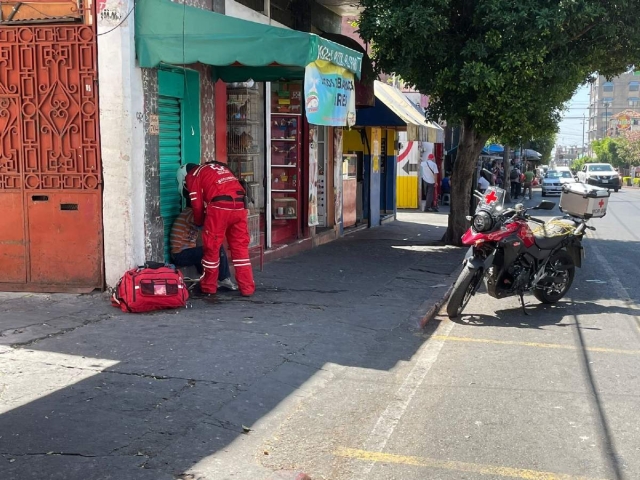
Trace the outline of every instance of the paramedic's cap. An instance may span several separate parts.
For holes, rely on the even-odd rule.
[[[190,163],[180,167],[177,172],[177,177],[178,189],[181,195],[183,194],[183,189],[186,188],[185,181],[187,174],[194,169],[199,166],[196,164]]]

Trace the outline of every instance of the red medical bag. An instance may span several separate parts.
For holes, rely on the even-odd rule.
[[[138,313],[164,309],[169,309],[185,307],[189,296],[187,287],[184,282],[182,273],[171,265],[149,263],[143,267],[134,268],[126,272],[118,283],[112,297],[112,305],[120,308],[123,312]]]

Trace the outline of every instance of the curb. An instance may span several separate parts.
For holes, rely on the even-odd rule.
[[[419,324],[420,328],[424,329],[430,320],[434,318],[440,310],[446,303],[451,295],[455,282],[461,271],[464,265],[460,265],[451,275],[454,279],[454,280],[449,287],[442,297],[432,305],[420,319]]]

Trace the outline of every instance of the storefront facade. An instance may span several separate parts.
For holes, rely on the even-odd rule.
[[[424,117],[399,90],[376,80],[374,87],[375,93],[375,105],[371,108],[358,110],[357,123],[357,133],[348,134],[349,142],[345,142],[345,154],[361,152],[363,160],[362,181],[362,208],[358,210],[372,227],[377,225],[386,218],[393,218],[397,207],[407,205],[411,208],[418,208],[418,165],[422,155],[428,153],[438,154],[438,149],[433,143],[444,140],[443,130],[437,125],[426,121]],[[426,153],[426,146],[431,144],[431,151]],[[402,144],[402,152],[397,151]]]
[[[284,30],[280,24],[235,2],[214,2],[205,9],[222,7],[227,13],[250,18],[251,22],[163,0],[141,0],[119,7],[120,11],[104,17],[124,19],[125,8],[134,9],[127,20],[109,34],[109,44],[99,45],[106,51],[101,67],[101,83],[120,88],[103,99],[107,106],[101,118],[107,131],[102,151],[106,160],[105,175],[114,176],[105,186],[105,205],[109,202],[110,215],[105,220],[105,231],[116,231],[119,238],[109,239],[106,246],[106,285],[112,286],[126,268],[147,260],[168,260],[168,233],[182,206],[175,173],[180,165],[215,160],[227,162],[237,175],[247,181],[252,198],[249,219],[252,252],[257,264],[263,258],[274,258],[282,245],[317,244],[319,235],[340,231],[336,225],[333,165],[333,137],[339,128],[311,125],[305,118],[302,84],[306,65],[329,52],[337,52],[336,58],[361,58],[348,50],[316,36],[293,30]],[[124,65],[120,71],[110,65]]]
[[[388,217],[393,218],[395,214],[395,200],[396,156],[397,132],[395,128],[359,127],[344,132],[343,151],[345,170],[349,170],[349,165],[356,165],[351,168],[352,174],[345,179],[343,209],[346,220],[343,227],[347,228],[365,224],[371,227],[380,225],[383,219]]]

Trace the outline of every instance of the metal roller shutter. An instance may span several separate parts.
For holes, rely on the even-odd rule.
[[[176,98],[159,96],[158,102],[159,126],[159,157],[160,197],[160,208],[164,226],[164,249],[165,261],[170,261],[170,251],[169,240],[172,224],[181,211],[182,202],[177,183],[176,174],[182,163],[182,116],[181,101]]]

